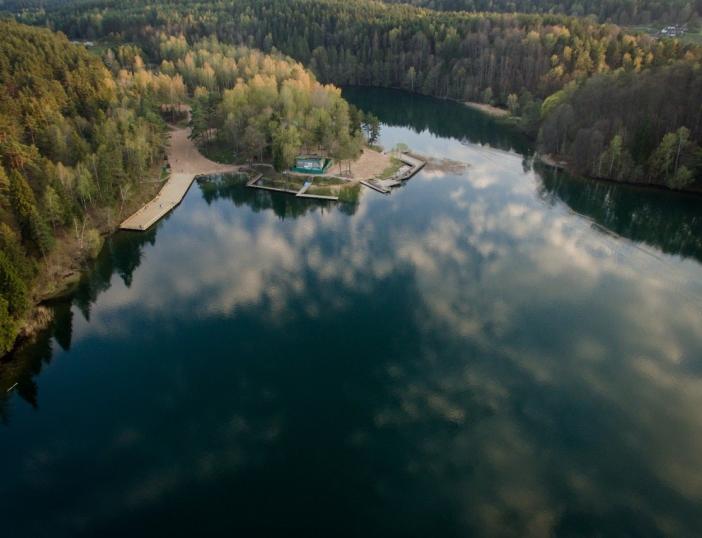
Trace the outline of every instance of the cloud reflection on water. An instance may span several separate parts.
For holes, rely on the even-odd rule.
[[[490,176],[490,165],[474,164],[464,177],[446,177],[437,191],[435,182],[420,178],[389,199],[366,194],[352,217],[333,211],[281,222],[271,211],[253,216],[245,211],[232,211],[225,201],[208,207],[201,204],[177,214],[178,234],[164,233],[137,271],[130,289],[115,281],[94,307],[91,320],[77,331],[77,339],[115,334],[115,310],[136,309],[159,321],[173,316],[228,317],[253,305],[267,304],[267,322],[284,324],[295,316],[328,316],[345,308],[349,293],[373,293],[375,282],[399,270],[411,276],[426,315],[413,326],[427,341],[438,332],[460,353],[464,346],[473,353],[443,365],[429,346],[388,369],[389,400],[361,435],[372,447],[375,431],[420,423],[449,425],[452,429],[437,429],[416,452],[406,471],[436,476],[434,485],[464,504],[461,511],[468,527],[496,533],[510,516],[514,535],[544,535],[558,526],[565,504],[597,511],[635,510],[651,515],[661,531],[684,534],[691,529],[675,519],[668,509],[697,505],[702,495],[702,379],[688,367],[700,359],[700,341],[699,263],[651,253],[593,229],[588,221],[534,199],[532,188],[511,188],[511,182],[528,184],[516,157],[502,156],[513,172]],[[429,197],[441,197],[444,211],[423,216],[420,202]],[[639,487],[665,488],[673,503],[658,504]],[[603,460],[610,449],[616,460],[629,459],[627,474]],[[228,455],[202,454],[205,469],[220,465]],[[404,203],[417,208],[420,218],[407,220],[400,208]],[[580,414],[599,408],[590,425]],[[557,450],[569,438],[580,449]],[[137,494],[144,503],[151,497]],[[290,310],[303,303],[303,311]]]
[[[373,503],[396,516],[402,501],[430,510],[414,498],[421,483],[457,530],[487,535],[538,536],[569,533],[584,517],[595,531],[690,535],[701,529],[702,470],[702,334],[702,267],[695,259],[663,254],[653,246],[608,233],[564,204],[539,192],[540,185],[561,194],[565,186],[544,182],[518,155],[394,128],[385,130],[386,146],[405,141],[421,152],[471,163],[464,176],[425,172],[388,198],[366,192],[352,216],[336,209],[312,211],[285,220],[268,208],[256,212],[222,197],[206,205],[196,188],[163,227],[127,283],[115,275],[90,310],[90,321],[74,315],[73,348],[89,347],[90,341],[127,343],[148,329],[170,327],[173,351],[187,343],[183,320],[207,326],[253,318],[289,347],[299,343],[290,336],[299,319],[313,319],[320,332],[304,342],[329,346],[328,361],[342,361],[356,339],[362,353],[378,353],[372,367],[359,360],[357,379],[322,378],[324,382],[303,389],[330,390],[323,403],[359,414],[358,422],[329,435],[332,450],[352,450],[364,465],[346,472],[371,475]],[[288,478],[298,478],[279,454],[292,453],[306,463],[323,466],[315,447],[290,445],[307,410],[290,378],[305,369],[304,355],[280,379],[263,364],[236,369],[230,379],[199,378],[200,370],[181,357],[162,376],[168,376],[133,424],[116,424],[108,450],[92,456],[91,469],[99,476],[116,459],[134,457],[143,464],[116,478],[116,488],[90,490],[54,518],[69,528],[100,528],[124,514],[166,507],[170,499],[203,495],[224,476],[256,475],[270,468]],[[61,485],[62,469],[72,467],[69,433],[59,432],[50,444],[29,452],[23,462],[25,483],[46,493]],[[400,278],[401,327],[378,306],[374,327],[390,342],[381,351],[364,349],[352,311],[367,303],[373,306],[392,277]],[[324,340],[327,320],[343,319],[349,340],[336,349]],[[195,400],[198,382],[232,397],[224,402]],[[375,381],[381,388],[368,399],[364,389]],[[409,347],[393,346],[392,338],[412,340]],[[270,342],[238,342],[237,346],[269,346]],[[154,445],[179,447],[154,454]],[[203,407],[208,414],[188,412]]]

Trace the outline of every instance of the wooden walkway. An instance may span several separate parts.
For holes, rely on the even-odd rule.
[[[383,194],[389,194],[390,190],[376,183],[375,184],[375,180],[361,180],[360,183],[365,186]]]
[[[391,155],[399,160],[404,164],[392,177],[380,179],[374,178],[361,179],[359,183],[365,186],[383,194],[389,194],[392,188],[400,185],[405,181],[414,175],[426,165],[425,161],[416,158],[404,153],[395,153]],[[317,194],[308,194],[307,192],[313,185],[313,179],[305,182],[299,190],[288,189],[263,185],[258,182],[263,178],[260,174],[246,183],[248,187],[277,192],[281,192],[294,195],[301,198],[307,198],[336,201],[338,200],[338,196],[333,196]],[[304,174],[293,174],[300,176]]]
[[[323,195],[315,194],[307,194],[308,189],[313,186],[311,181],[306,181],[299,190],[294,190],[267,186],[258,184],[259,180],[263,178],[263,174],[260,174],[247,182],[247,187],[295,195],[297,197],[302,198],[323,200],[334,201],[338,201],[338,196]]]
[[[121,223],[120,229],[142,231],[147,230],[182,202],[196,176],[236,172],[241,167],[234,165],[224,165],[211,161],[203,156],[189,137],[190,129],[173,129],[167,155],[171,171],[171,175],[154,199],[149,202]],[[380,180],[376,179],[361,180],[361,184],[384,194],[390,193],[390,188],[397,186],[414,175],[424,166],[425,162],[403,153],[393,155],[406,165],[393,177]],[[339,196],[318,195],[306,193],[312,184],[306,184],[297,191],[266,186],[258,184],[263,175],[259,174],[247,182],[248,187],[291,194],[301,198],[337,201]]]
[[[154,199],[149,202],[121,223],[120,229],[143,231],[148,229],[180,203],[188,191],[193,181],[196,176],[225,173],[237,171],[239,167],[234,165],[224,165],[211,161],[203,156],[189,137],[190,129],[173,129],[167,155],[171,171],[169,178]]]
[[[403,163],[403,166],[392,176],[388,178],[362,180],[360,183],[367,187],[383,194],[389,194],[392,188],[399,186],[418,172],[425,166],[426,162],[411,156],[405,153],[393,153],[392,155]]]
[[[180,203],[189,189],[195,176],[192,174],[171,174],[169,179],[156,196],[156,197],[149,202],[128,218],[121,223],[120,228],[122,229],[143,231],[149,228]]]
[[[302,194],[298,193],[297,192],[296,197],[302,198],[333,201],[337,201],[339,200],[338,196],[327,195],[313,194]]]
[[[391,179],[403,181],[409,179],[418,172],[425,166],[426,162],[419,159],[413,157],[406,153],[400,153],[395,156],[406,165],[410,168],[403,171],[399,174]]]

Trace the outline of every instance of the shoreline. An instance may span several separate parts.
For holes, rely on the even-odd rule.
[[[560,160],[552,155],[535,152],[534,156],[535,160],[547,166],[555,169],[564,171],[574,178],[581,178],[589,181],[606,183],[639,188],[647,190],[653,190],[689,196],[702,197],[702,187],[679,189],[673,189],[664,184],[650,183],[646,183],[586,175],[577,172],[573,170],[571,164],[565,160]]]
[[[199,175],[239,170],[240,165],[227,165],[207,159],[189,138],[190,128],[170,126],[166,156],[171,167],[171,173],[166,180],[143,180],[137,183],[133,194],[120,212],[119,222],[113,222],[113,207],[93,209],[87,216],[94,221],[94,227],[100,234],[98,247],[91,249],[80,246],[70,230],[65,230],[59,245],[43,263],[34,285],[30,292],[32,305],[19,326],[17,336],[11,349],[0,356],[1,361],[15,353],[19,347],[31,341],[40,332],[48,327],[53,320],[53,312],[45,306],[48,302],[64,298],[74,291],[88,267],[89,262],[97,257],[104,245],[105,239],[123,228],[125,221],[123,215],[128,215],[127,220],[144,211],[159,198],[161,192],[177,174],[192,176],[186,192],[193,180]],[[534,159],[546,166],[566,172],[572,176],[590,181],[598,181],[649,190],[653,189],[678,194],[702,197],[702,186],[697,185],[693,188],[673,189],[663,184],[645,183],[584,175],[573,170],[570,163],[556,156],[535,151]],[[486,104],[444,97],[439,99],[454,101],[488,116],[497,121],[510,117],[508,111]],[[148,225],[144,230],[156,223],[179,204],[175,203]],[[148,177],[160,177],[161,163],[155,165]],[[390,88],[400,91],[408,91],[401,88]]]
[[[504,124],[521,132],[531,144],[534,151],[534,155],[546,165],[563,170],[574,176],[578,176],[593,181],[599,181],[648,189],[652,189],[695,196],[702,196],[702,184],[693,185],[693,188],[673,189],[663,184],[645,183],[584,175],[573,170],[569,162],[557,158],[551,155],[545,155],[538,152],[536,146],[536,138],[512,123],[510,119],[518,116],[511,116],[508,111],[500,108],[472,101],[464,101],[450,97],[442,97],[410,90],[404,88],[392,86],[381,86],[365,84],[351,84],[347,87],[376,88],[381,88],[408,93],[412,95],[450,101],[466,106],[491,118],[496,121]]]
[[[113,213],[114,207],[96,208],[87,214],[100,234],[99,245],[93,245],[93,249],[84,248],[68,229],[64,231],[59,244],[44,262],[31,290],[32,305],[19,325],[18,333],[11,349],[0,356],[3,361],[14,354],[20,347],[32,341],[42,331],[48,328],[53,320],[53,313],[45,304],[61,299],[69,295],[76,289],[90,262],[98,256],[104,245],[106,238],[123,229],[123,223],[138,214],[144,214],[155,203],[158,207],[161,193],[168,190],[173,181],[186,175],[191,178],[182,196],[185,196],[196,176],[211,173],[223,173],[240,168],[235,165],[224,165],[205,158],[189,138],[190,128],[169,126],[167,133],[168,143],[165,155],[171,168],[169,177],[164,180],[160,179],[162,159],[156,164],[145,179],[137,183],[133,194],[116,217]],[[176,207],[177,203],[172,205],[149,224],[149,228]]]
[[[476,102],[472,101],[456,101],[461,102],[466,106],[475,110],[483,113],[491,117],[499,119],[505,119],[511,116],[509,111],[505,109],[494,106],[489,104]]]
[[[4,361],[15,353],[21,347],[31,342],[41,332],[49,327],[54,318],[53,311],[45,305],[53,301],[59,301],[74,292],[89,265],[99,254],[104,245],[106,238],[119,231],[119,222],[113,222],[110,216],[112,208],[99,208],[89,215],[96,220],[95,227],[100,235],[99,248],[92,251],[84,248],[76,248],[76,241],[69,230],[64,233],[59,244],[48,257],[51,267],[47,267],[47,262],[43,262],[39,273],[31,290],[31,305],[27,313],[19,324],[18,332],[12,347],[5,353],[0,356],[0,361]],[[152,198],[164,181],[150,179],[139,182],[132,196],[122,209],[126,213],[132,212],[144,204],[144,200]],[[160,173],[161,167],[156,165],[149,177]]]

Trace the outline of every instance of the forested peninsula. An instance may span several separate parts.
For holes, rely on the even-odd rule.
[[[334,86],[320,84],[313,75],[300,64],[280,54],[266,54],[254,49],[220,43],[216,37],[205,38],[191,45],[183,36],[167,36],[163,34],[159,38],[157,58],[161,75],[182,80],[192,98],[192,135],[204,152],[214,152],[214,157],[220,160],[232,160],[242,163],[270,161],[279,172],[291,168],[298,153],[319,152],[340,161],[356,157],[364,141],[362,129],[365,117],[341,98],[341,91]]]
[[[645,34],[631,34],[616,25],[595,23],[591,19],[549,14],[516,14],[439,12],[416,7],[363,0],[235,0],[210,2],[180,1],[149,3],[133,0],[118,3],[110,0],[40,11],[24,12],[23,19],[36,24],[46,24],[81,39],[109,38],[136,42],[150,57],[159,57],[159,34],[183,35],[192,42],[214,34],[223,43],[242,43],[268,51],[278,49],[307,65],[323,82],[400,88],[438,97],[486,103],[507,108],[519,126],[538,140],[538,150],[568,163],[574,172],[601,178],[699,191],[702,130],[702,48],[673,39],[657,39]]]
[[[160,186],[168,173],[161,167],[167,136],[166,122],[184,122],[181,104],[192,101],[192,137],[207,149],[209,144],[242,162],[269,160],[281,171],[291,166],[297,154],[304,149],[322,150],[340,161],[356,157],[363,141],[362,127],[366,118],[342,99],[339,88],[320,84],[303,66],[282,55],[220,44],[215,37],[191,45],[182,37],[159,35],[157,70],[149,68],[135,45],[119,45],[104,51],[102,60],[79,45],[71,44],[64,35],[7,21],[0,23],[0,128],[0,354],[9,351],[18,335],[40,322],[33,305],[62,291],[62,287],[79,277],[82,263],[98,254],[104,236]]]

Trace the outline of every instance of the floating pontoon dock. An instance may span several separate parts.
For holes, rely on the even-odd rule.
[[[388,189],[374,182],[376,180],[362,180],[359,182],[363,185],[383,194],[388,194],[390,193],[390,189]]]

